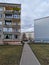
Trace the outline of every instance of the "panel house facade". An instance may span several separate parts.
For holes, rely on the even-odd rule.
[[[49,43],[49,16],[47,17],[45,17],[37,19],[34,20],[34,41],[36,42],[40,42]]]
[[[17,4],[7,3],[0,3],[0,44],[8,43],[9,44],[16,44],[20,43],[21,39],[20,41],[21,29],[21,4]]]

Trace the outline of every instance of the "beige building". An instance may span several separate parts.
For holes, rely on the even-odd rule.
[[[21,4],[17,4],[7,3],[0,3],[0,44],[8,43],[9,44],[16,44],[20,43],[21,39],[20,41],[21,29]]]
[[[25,33],[28,40],[30,37],[33,41],[34,39],[34,31],[30,31],[32,32],[22,32],[21,35],[21,39],[24,33]]]

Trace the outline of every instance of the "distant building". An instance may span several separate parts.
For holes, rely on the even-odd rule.
[[[42,42],[47,43],[45,42],[49,43],[49,16],[47,17],[45,17],[37,19],[34,20],[34,38],[35,42]]]
[[[21,40],[20,41],[21,29],[21,4],[17,4],[7,3],[0,3],[0,44],[5,44],[3,43],[7,44],[5,43],[10,44],[16,45],[14,44],[19,44]]]
[[[25,33],[28,40],[30,37],[33,41],[34,39],[34,31],[31,32],[22,32],[21,35],[21,39],[23,34],[24,33]]]

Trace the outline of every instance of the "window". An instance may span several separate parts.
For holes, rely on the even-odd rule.
[[[17,39],[18,37],[18,35],[14,35],[14,38]]]
[[[2,25],[2,21],[0,21],[0,25]]]
[[[12,34],[5,34],[4,37],[6,39],[12,39]]]
[[[8,18],[13,18],[12,14],[5,14],[5,17]]]
[[[20,15],[14,14],[13,17],[16,18],[20,18]]]
[[[13,28],[14,33],[15,32],[18,32],[18,30]]]
[[[3,31],[6,32],[12,32],[12,28],[3,28]]]
[[[12,16],[12,14],[5,14],[5,16]]]
[[[17,15],[13,15],[15,19],[16,17],[17,19]]]
[[[0,7],[0,11],[3,11],[3,7]]]
[[[5,25],[11,25],[12,23],[12,21],[10,20],[5,20]]]
[[[0,14],[0,18],[2,18],[2,14]]]
[[[0,38],[1,40],[1,36],[0,34]]]
[[[14,32],[18,32],[17,28],[16,30],[15,28]]]
[[[0,28],[0,33],[2,30],[2,28]]]
[[[9,6],[6,6],[5,9],[8,10],[13,10],[13,7]]]

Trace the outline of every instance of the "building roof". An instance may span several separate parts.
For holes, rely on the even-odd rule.
[[[35,19],[34,20],[34,21],[46,18],[49,18],[49,16],[44,17]]]
[[[7,6],[5,5],[12,6],[17,6],[21,7],[21,4],[13,3],[0,3],[0,6]]]

